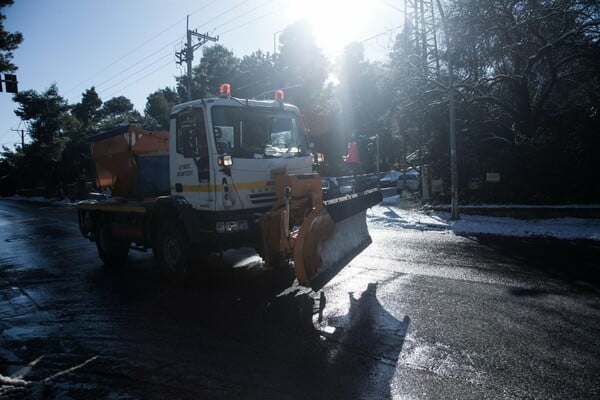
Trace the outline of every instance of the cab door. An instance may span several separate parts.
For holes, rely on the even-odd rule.
[[[180,111],[171,121],[171,132],[175,132],[175,140],[171,140],[170,148],[171,159],[170,163],[171,185],[171,194],[182,196],[195,208],[203,209],[209,207],[213,194],[213,185],[211,181],[209,151],[205,116],[203,107]]]

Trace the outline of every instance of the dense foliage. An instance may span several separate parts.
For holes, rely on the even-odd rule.
[[[0,12],[0,72],[13,72],[18,68],[12,62],[13,57],[12,53],[24,39],[20,32],[11,33],[4,30],[3,20],[7,17]],[[13,0],[0,0],[0,9],[13,4]]]
[[[393,166],[428,165],[431,178],[442,183],[442,198],[449,188],[448,92],[455,92],[460,198],[468,201],[517,202],[599,202],[600,158],[595,155],[600,145],[600,4],[591,0],[465,0],[427,2],[426,12],[412,20],[408,17],[384,64],[367,60],[361,43],[348,44],[343,54],[331,62],[324,56],[306,22],[294,23],[279,35],[279,50],[274,54],[258,51],[240,58],[221,44],[204,47],[200,63],[192,69],[192,98],[216,95],[221,82],[232,83],[232,95],[242,98],[272,98],[276,89],[285,88],[286,100],[299,106],[306,118],[316,150],[326,153],[331,174],[343,173],[342,156],[350,139],[367,143],[377,134],[380,138],[380,166],[383,171]],[[143,116],[135,111],[131,101],[121,96],[103,102],[93,87],[83,92],[80,103],[69,106],[53,84],[45,92],[26,91],[14,96],[18,116],[29,122],[30,143],[12,150],[5,148],[0,163],[0,176],[17,176],[20,186],[53,185],[92,175],[85,136],[122,122],[137,121],[152,129],[167,129],[169,108],[187,98],[187,75],[176,79],[175,86],[156,90],[148,96]],[[20,34],[7,34],[0,29],[0,50],[12,50],[21,40]],[[362,150],[363,170],[374,170],[374,148],[368,145]],[[485,182],[489,171],[501,174],[499,183]],[[452,88],[447,84],[450,71],[455,77]],[[0,8],[12,1],[0,0]],[[10,61],[4,55],[0,62]]]

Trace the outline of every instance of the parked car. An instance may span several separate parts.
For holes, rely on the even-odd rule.
[[[396,186],[398,194],[402,193],[404,191],[413,192],[417,192],[420,188],[420,173],[417,166],[417,168],[412,167],[405,170],[398,179]]]
[[[351,181],[346,180],[338,178],[330,177],[322,177],[321,181],[323,193],[323,199],[326,200],[338,197],[352,193],[352,186]]]
[[[403,172],[394,170],[386,173],[379,179],[379,183],[381,188],[395,187],[397,184],[398,180],[403,174]]]

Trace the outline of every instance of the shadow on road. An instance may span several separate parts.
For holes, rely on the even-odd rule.
[[[102,350],[106,361],[118,357],[126,366],[130,383],[121,389],[123,393],[147,393],[150,375],[157,392],[163,394],[166,385],[177,397],[220,396],[278,397],[391,398],[390,387],[410,320],[407,316],[401,322],[385,310],[377,298],[377,283],[371,283],[360,295],[350,294],[348,314],[327,319],[326,296],[290,290],[290,276],[272,274],[265,271],[232,270],[212,271],[185,287],[170,286],[152,273],[141,275],[134,265],[132,270],[109,274],[97,270],[90,273],[89,278],[96,294],[113,304],[105,304],[111,318],[111,334],[122,341]],[[324,315],[327,329],[317,323],[318,315]],[[149,370],[157,363],[162,366],[160,372]],[[116,382],[106,381],[106,390]],[[109,332],[97,332],[100,337]],[[175,363],[176,368],[165,368]],[[113,363],[104,367],[115,368]]]
[[[506,257],[510,259],[511,264],[518,266],[518,273],[526,274],[532,278],[539,277],[549,278],[567,283],[573,290],[591,291],[596,292],[600,291],[600,246],[597,242],[580,240],[576,241],[536,238],[530,238],[502,237],[486,235],[468,235],[467,237],[491,250],[490,257],[500,260]],[[548,290],[515,288],[510,292],[517,296],[540,296],[552,293]]]
[[[374,398],[383,399],[392,397],[390,389],[399,356],[403,346],[410,319],[407,315],[401,322],[385,310],[377,298],[377,283],[370,283],[365,291],[357,297],[353,293],[349,293],[350,307],[346,315],[333,318],[328,323],[336,329],[332,334],[324,335],[327,339],[324,343],[324,348],[317,363],[322,370],[322,385],[313,386],[316,390],[312,394],[316,397],[321,397],[325,394],[334,398]]]

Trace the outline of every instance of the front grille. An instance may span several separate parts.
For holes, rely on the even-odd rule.
[[[276,196],[274,192],[262,192],[260,193],[255,193],[249,194],[249,197],[252,204],[257,205],[266,205],[274,203],[276,200]]]

